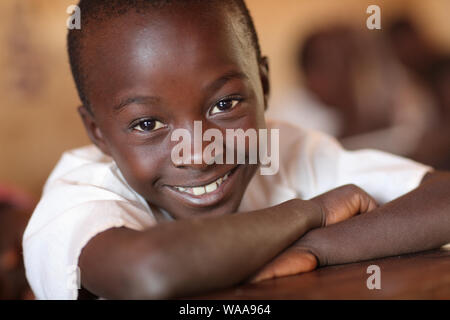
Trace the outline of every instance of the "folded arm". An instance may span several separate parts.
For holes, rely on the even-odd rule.
[[[139,299],[170,298],[191,295],[236,284],[244,280],[310,229],[322,226],[324,218],[320,207],[312,202],[295,199],[271,208],[258,211],[212,218],[186,220],[160,224],[143,232],[135,231],[123,228],[109,230],[93,238],[83,250],[80,258],[81,280],[84,288],[101,297],[117,299]]]
[[[399,198],[366,214],[323,228],[310,231],[259,271],[252,279],[255,282],[272,278],[292,275],[313,270],[317,265],[321,266],[348,263],[427,250],[437,248],[450,242],[450,172],[435,172],[427,174],[418,188]]]
[[[450,242],[450,173],[436,172],[427,174],[418,188],[403,196],[387,204],[376,209],[369,214],[361,215],[338,224],[321,229],[311,231],[295,244],[310,250],[318,259],[319,265],[326,265],[347,263],[421,251],[437,248]]]

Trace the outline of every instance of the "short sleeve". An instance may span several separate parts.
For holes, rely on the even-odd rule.
[[[23,239],[24,260],[27,278],[37,299],[77,299],[78,289],[74,284],[79,282],[77,270],[78,260],[82,249],[95,235],[112,228],[125,227],[136,230],[141,230],[152,225],[152,220],[147,218],[148,214],[143,209],[127,201],[115,200],[96,200],[83,203],[58,214],[56,218],[43,225],[39,229],[34,230],[34,224],[30,224]]]
[[[143,230],[157,224],[150,208],[126,183],[118,172],[114,163],[105,163],[80,161],[78,156],[69,155],[63,158],[47,183],[43,195],[28,224],[23,237],[23,251],[25,268],[27,279],[37,299],[77,299],[80,280],[78,265],[79,257],[84,246],[96,235],[111,228],[125,227],[135,230]]]

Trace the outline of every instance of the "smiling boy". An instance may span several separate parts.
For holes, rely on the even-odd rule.
[[[23,242],[27,276],[37,298],[77,299],[79,291],[66,284],[73,276],[66,271],[80,265],[82,286],[96,296],[107,298],[170,298],[200,293],[237,284],[251,277],[256,280],[308,271],[327,262],[347,262],[374,257],[435,248],[449,241],[450,180],[448,174],[432,173],[431,168],[401,158],[375,151],[346,152],[332,139],[320,134],[266,121],[264,117],[269,94],[268,63],[261,54],[253,23],[243,1],[159,0],[118,1],[91,0],[81,1],[82,29],[69,31],[68,45],[72,71],[83,105],[79,110],[89,136],[95,145],[65,153],[46,183],[43,196],[28,225]],[[228,129],[280,128],[280,171],[274,176],[259,176],[256,164],[179,164],[172,162],[171,153],[176,143],[171,138],[172,131],[182,128],[193,133],[195,121],[202,121],[203,130],[214,128],[224,133]],[[383,204],[393,201],[376,209],[375,201],[361,189],[348,183],[356,183]],[[373,211],[326,228],[321,228],[367,211]],[[302,238],[302,234],[319,227]],[[427,180],[419,187],[427,172]]]

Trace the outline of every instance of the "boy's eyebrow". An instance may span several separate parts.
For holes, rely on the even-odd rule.
[[[205,90],[208,92],[213,92],[218,90],[229,81],[235,79],[248,80],[249,78],[245,73],[236,71],[231,71],[226,73],[222,76],[211,83],[207,85]],[[113,108],[114,112],[118,113],[124,108],[129,105],[134,103],[138,104],[159,103],[161,98],[153,96],[134,96],[132,97],[128,97],[122,100],[116,105]]]
[[[235,79],[248,80],[249,78],[248,77],[245,73],[237,71],[229,71],[219,78],[206,86],[206,91],[211,92],[217,91],[218,90],[229,81]]]
[[[160,101],[160,98],[152,96],[135,96],[131,97],[128,97],[119,102],[118,104],[114,106],[114,112],[118,113],[120,111],[127,106],[134,103],[139,104],[152,103],[156,103]]]

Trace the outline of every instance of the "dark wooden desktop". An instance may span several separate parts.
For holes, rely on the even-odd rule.
[[[226,290],[195,298],[199,299],[262,299],[280,299],[284,300],[299,299],[450,299],[450,248],[424,252],[344,265],[331,266],[320,268],[314,271],[296,276],[274,279],[255,284],[245,284],[232,289]],[[379,265],[381,272],[381,289],[375,289],[369,290],[366,283],[369,275],[366,268],[371,265]]]

